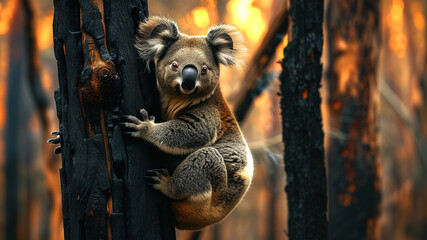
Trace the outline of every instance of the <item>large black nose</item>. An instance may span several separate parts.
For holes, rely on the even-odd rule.
[[[198,76],[198,72],[196,68],[192,65],[187,65],[189,66],[185,66],[182,71],[182,77],[183,79],[182,84],[182,88],[186,90],[192,90],[195,88],[196,82]]]

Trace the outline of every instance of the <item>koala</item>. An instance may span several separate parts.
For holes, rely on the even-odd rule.
[[[135,46],[140,56],[149,66],[150,62],[154,62],[157,85],[161,101],[161,116],[164,121],[157,124],[144,108],[140,110],[140,118],[131,115],[125,116],[122,125],[130,136],[146,140],[168,154],[185,156],[171,176],[166,169],[155,169],[147,171],[146,177],[148,184],[171,199],[171,209],[174,217],[175,225],[178,229],[197,230],[218,222],[225,218],[235,207],[246,193],[251,183],[254,169],[252,155],[235,118],[221,93],[219,82],[220,64],[229,65],[239,65],[241,55],[244,51],[244,41],[242,35],[236,28],[226,25],[219,25],[211,28],[206,36],[189,36],[179,32],[177,25],[174,21],[163,17],[152,17],[140,24]]]

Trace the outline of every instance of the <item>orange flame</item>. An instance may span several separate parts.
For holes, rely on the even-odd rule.
[[[206,8],[198,7],[200,8],[195,8],[192,12],[195,24],[200,28],[204,28],[208,26],[210,22],[209,15],[209,14]]]
[[[2,35],[6,34],[9,30],[9,22],[13,15],[14,10],[17,1],[11,0],[10,0],[3,6],[0,2],[0,35]]]
[[[424,29],[425,25],[425,19],[423,15],[422,9],[423,9],[420,3],[416,2],[413,2],[411,5],[410,9],[412,14],[414,24],[417,29],[422,30]]]
[[[184,17],[178,20],[178,22],[182,31],[188,34],[205,34],[210,26],[218,22],[217,6],[215,0],[201,0],[200,6],[194,9]]]
[[[7,92],[6,94],[7,88],[7,80],[6,80],[8,73],[9,61],[8,63],[9,54],[9,50],[7,45],[5,44],[0,44],[0,131],[4,127],[6,120],[6,100]]]
[[[276,49],[276,53],[275,53],[277,60],[282,60],[284,58],[284,54],[283,50],[288,44],[288,34],[286,34],[282,41]]]
[[[387,22],[390,28],[390,37],[388,43],[390,48],[398,57],[402,58],[406,55],[407,39],[403,30],[403,18],[404,2],[401,0],[393,0],[392,5],[390,12],[387,17],[388,21]]]
[[[245,33],[248,39],[250,44],[254,44],[260,40],[260,39],[265,33],[267,29],[266,21],[263,17],[261,9],[255,5],[255,0],[232,0],[227,3],[227,11],[230,12],[228,22],[232,23]],[[265,2],[260,1],[263,6],[270,5]]]
[[[47,16],[43,17],[37,25],[37,35],[36,33],[37,39],[37,43],[38,49],[42,50],[47,48],[51,46],[53,43],[53,15],[52,13]]]
[[[41,81],[43,89],[48,90],[52,87],[52,80],[50,76],[48,71],[45,68],[42,72]]]

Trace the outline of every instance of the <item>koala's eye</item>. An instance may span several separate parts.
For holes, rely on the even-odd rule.
[[[203,74],[206,74],[207,72],[207,67],[208,66],[204,65],[201,70],[202,75]]]
[[[171,65],[174,70],[178,70],[178,63],[175,61],[173,61]]]

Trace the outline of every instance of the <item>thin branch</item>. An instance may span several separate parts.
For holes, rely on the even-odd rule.
[[[385,102],[389,104],[389,105],[401,118],[405,124],[411,131],[414,138],[419,157],[421,161],[421,165],[426,171],[427,167],[427,143],[422,133],[421,125],[417,119],[412,115],[410,111],[391,88],[385,80],[381,80],[380,83],[380,88],[379,88],[381,96],[386,100]]]
[[[272,18],[273,20],[266,35],[254,56],[243,79],[240,90],[231,102],[234,102],[235,115],[239,122],[242,122],[248,110],[254,99],[254,93],[260,92],[258,80],[264,81],[262,77],[260,78],[266,68],[274,58],[274,55],[277,47],[280,43],[285,35],[287,34],[289,22],[289,16],[286,4],[282,4],[282,8],[278,10],[277,16]],[[267,85],[262,84],[263,88]]]

